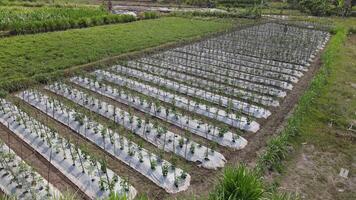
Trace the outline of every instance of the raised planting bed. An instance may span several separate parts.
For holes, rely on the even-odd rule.
[[[195,68],[188,68],[179,70],[179,66],[169,64],[155,63],[150,61],[146,62],[151,64],[145,64],[144,58],[138,61],[140,62],[129,61],[127,65],[132,68],[155,74],[158,74],[165,77],[193,87],[208,90],[212,92],[224,95],[231,96],[235,98],[241,99],[255,103],[261,104],[265,106],[271,106],[278,107],[280,102],[268,94],[260,94],[265,92],[273,94],[272,90],[281,95],[282,91],[276,90],[272,87],[263,85],[259,85],[255,86],[249,82],[243,83],[240,88],[236,88],[236,86],[229,85],[230,77],[229,80],[222,77],[219,81],[226,82],[221,84],[218,82],[213,81],[214,77],[219,76],[215,73],[212,73],[206,76],[209,78],[204,77],[200,77],[200,75],[205,73],[198,70],[191,70]],[[155,67],[158,65],[163,66],[167,66],[166,69],[162,67]],[[259,88],[260,88],[258,92],[254,92],[253,90]],[[233,78],[230,83],[238,80]],[[251,92],[249,88],[253,88]]]
[[[37,94],[44,104],[39,104],[30,96],[36,94],[25,91],[20,97],[33,105],[52,117],[68,127],[75,132],[93,143],[103,150],[108,153],[146,177],[169,193],[176,193],[188,189],[190,182],[190,175],[178,168],[174,165],[136,144],[129,139],[112,130],[107,127],[68,107],[53,99]],[[43,107],[44,105],[48,107]]]
[[[189,139],[168,131],[166,127],[142,119],[132,114],[111,105],[98,99],[91,97],[84,93],[77,90],[67,90],[67,92],[61,93],[58,92],[58,94],[92,111],[112,120],[116,123],[131,131],[135,134],[166,152],[171,152],[186,159],[186,160],[198,163],[198,165],[208,169],[215,169],[223,167],[226,161],[223,155],[213,149],[208,148]],[[18,96],[33,106],[44,112],[48,115],[68,126],[78,130],[86,128],[77,117],[78,112],[73,109],[69,109],[57,100],[51,99],[47,96],[37,92],[30,91],[26,91]],[[184,180],[183,185],[183,190],[186,189],[186,184]]]
[[[251,119],[249,116],[245,116],[238,112],[232,113],[213,106],[208,105],[201,102],[195,101],[178,94],[169,92],[153,86],[140,82],[115,74],[105,71],[98,70],[94,73],[98,79],[103,79],[119,86],[127,87],[133,90],[141,93],[164,102],[172,104],[182,109],[202,115],[206,117],[211,118],[237,128],[248,130],[252,132],[257,132],[259,129],[259,124]],[[87,80],[83,80],[85,81],[90,82]]]
[[[167,107],[156,101],[146,98],[141,97],[123,90],[120,90],[104,84],[95,84],[92,79],[90,84],[77,80],[79,79],[72,79],[72,82],[77,84],[82,87],[117,101],[139,110],[145,113],[163,120],[183,129],[217,143],[221,145],[236,149],[243,149],[247,144],[247,140],[240,136],[229,131],[227,127],[217,127],[212,124],[207,123],[178,111],[177,111],[176,107]],[[58,83],[48,87],[56,93],[65,93],[69,90],[76,90],[67,85],[58,85]]]
[[[12,104],[3,100],[2,100],[0,112],[0,122],[6,126],[15,134],[41,155],[82,191],[87,197],[92,199],[103,198],[107,198],[112,193],[116,193],[120,196],[125,196],[129,199],[133,199],[136,195],[136,190],[128,184],[127,180],[119,177],[118,175],[108,168],[105,160],[97,159],[89,155],[78,146],[73,144],[69,141],[59,135],[56,131],[52,130],[46,126],[31,117],[26,113],[20,110]]]
[[[60,191],[47,181],[30,166],[25,162],[13,151],[3,142],[0,139],[0,190],[4,192],[8,196],[14,197],[17,199],[30,199],[47,200],[53,198],[60,198],[61,194]],[[2,103],[4,103],[1,99]]]
[[[170,68],[170,70],[181,72],[186,72],[198,78],[199,77],[213,80],[219,86],[231,85],[237,87],[242,87],[245,85],[249,85],[257,87],[272,86],[271,88],[277,88],[275,91],[281,92],[279,91],[285,89],[291,90],[293,86],[289,83],[295,83],[299,80],[295,77],[275,72],[267,72],[264,70],[260,70],[252,69],[247,72],[241,72],[236,70],[224,70],[224,68],[213,68],[214,62],[203,61],[204,59],[190,63],[186,65],[180,64],[175,64],[168,61],[170,59],[164,60],[158,60],[151,58],[143,58],[145,59],[137,60],[138,62],[153,65],[157,67],[166,68]]]
[[[147,82],[153,83],[161,87],[169,89],[182,94],[186,95],[203,100],[222,106],[235,111],[240,111],[248,115],[258,118],[266,118],[271,115],[271,112],[264,108],[244,102],[227,97],[201,89],[184,84],[161,77],[130,68],[119,65],[112,68],[112,69],[118,72],[127,76],[134,77]]]
[[[267,58],[272,60],[299,65],[309,66],[318,51],[323,48],[330,33],[316,30],[285,25],[274,23],[268,23],[260,25],[248,27],[239,31],[236,31],[213,38],[206,42],[212,45],[216,48],[220,48],[238,54]]]

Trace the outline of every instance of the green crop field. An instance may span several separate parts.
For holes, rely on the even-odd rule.
[[[6,7],[5,6],[0,8],[0,29],[3,30],[10,29],[14,27],[27,25],[29,23],[33,23],[47,21],[59,20],[66,19],[70,19],[75,20],[86,17],[90,17],[103,15],[107,15],[107,12],[101,9],[94,7],[73,7],[69,8],[63,7],[14,7],[12,6]]]
[[[86,29],[80,29],[32,35],[21,36],[6,38],[0,40],[0,47],[2,50],[0,53],[0,84],[4,87],[8,84],[18,80],[28,79],[36,75],[55,72],[61,70],[77,65],[83,64],[101,59],[107,57],[152,47],[169,42],[179,41],[185,38],[190,38],[231,27],[230,22],[218,21],[207,21],[178,18],[160,18],[162,19],[140,21],[128,24],[111,25],[95,27]]]

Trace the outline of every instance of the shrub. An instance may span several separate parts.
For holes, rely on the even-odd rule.
[[[300,0],[299,3],[299,5],[302,10],[302,11],[307,12],[313,15],[318,16],[323,16],[330,15],[332,12],[332,8],[331,4],[329,0]]]
[[[143,19],[155,19],[160,17],[158,16],[160,16],[158,12],[148,11],[146,12],[141,13],[140,18]]]
[[[0,98],[5,98],[8,94],[8,92],[4,90],[0,89]]]
[[[257,174],[250,170],[244,165],[241,165],[236,167],[227,167],[224,171],[223,178],[219,182],[215,189],[209,196],[209,200],[215,200],[236,199],[240,199],[257,200],[261,198],[264,193],[263,185],[260,179]]]

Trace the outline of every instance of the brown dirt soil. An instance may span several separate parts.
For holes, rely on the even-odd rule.
[[[348,178],[339,177],[340,168],[340,163],[344,163],[348,159],[346,155],[339,152],[325,151],[321,151],[312,144],[304,144],[297,156],[285,173],[287,176],[282,178],[279,188],[280,191],[291,193],[296,193],[302,199],[318,199],[323,200],[350,199],[356,199],[356,194],[355,190],[356,186],[356,177],[353,172],[354,171],[348,167],[355,168],[356,166],[355,162],[350,165],[346,164],[342,166],[349,170],[350,170]],[[356,160],[355,155],[353,160]]]

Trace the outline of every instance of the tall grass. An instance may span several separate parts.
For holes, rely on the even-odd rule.
[[[236,167],[227,167],[224,172],[222,177],[215,189],[209,196],[209,200],[257,200],[262,198],[264,191],[262,183],[259,177],[252,171],[243,165],[240,165]]]

